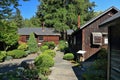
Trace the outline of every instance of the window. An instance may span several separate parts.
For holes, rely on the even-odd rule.
[[[106,45],[108,44],[108,34],[106,33],[102,33],[103,37],[103,44]]]
[[[76,36],[74,36],[74,45],[76,45]]]
[[[102,33],[98,32],[93,32],[92,35],[92,41],[93,45],[102,45]]]
[[[108,44],[108,38],[106,37],[104,37],[104,44]]]
[[[43,36],[39,36],[39,41],[43,41]]]
[[[29,39],[29,36],[26,36],[26,43]]]

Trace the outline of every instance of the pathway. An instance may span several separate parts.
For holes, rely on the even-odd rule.
[[[49,75],[49,80],[78,80],[78,79],[75,74],[72,66],[74,65],[68,61],[62,59],[64,54],[61,52],[57,51],[56,54],[55,60],[55,64],[53,68],[52,66],[52,72],[50,76]]]
[[[15,59],[7,61],[0,63],[0,73],[6,72],[7,71],[12,70],[20,66],[21,62],[25,60],[34,59],[39,55],[36,54],[31,54],[26,57],[19,59]]]

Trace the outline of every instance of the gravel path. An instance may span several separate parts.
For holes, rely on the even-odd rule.
[[[6,72],[10,70],[13,70],[20,66],[21,62],[25,60],[34,59],[39,55],[36,54],[31,54],[27,56],[27,57],[19,59],[15,59],[8,61],[7,61],[0,63],[0,73]]]
[[[49,80],[78,80],[72,68],[73,64],[72,64],[68,61],[62,59],[63,57],[63,53],[58,51],[57,51],[55,59],[55,64],[53,68],[52,66],[52,72],[50,76],[49,75]]]

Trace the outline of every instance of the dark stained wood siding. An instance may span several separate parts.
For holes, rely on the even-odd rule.
[[[98,19],[93,22],[84,28],[83,27],[82,34],[84,34],[83,37],[84,38],[83,41],[82,50],[83,50],[87,51],[84,56],[85,59],[87,59],[91,56],[93,55],[101,49],[101,46],[93,45],[91,43],[91,36],[92,32],[103,32],[108,33],[108,29],[109,28],[105,27],[101,29],[99,28],[99,24],[100,24],[107,19],[111,17],[109,14],[113,15],[114,13],[114,11],[112,12],[113,11],[109,12],[102,16]],[[105,45],[104,47],[106,47]]]
[[[20,35],[19,38],[19,43],[24,42],[26,43],[26,36],[28,35]]]
[[[39,35],[36,35],[36,39],[38,43],[48,42],[53,41],[56,43],[54,44],[58,44],[59,42],[59,35],[54,35],[48,36],[44,35],[43,37],[43,41],[41,42],[39,40]],[[22,35],[20,36],[19,37],[19,43],[24,42],[26,43],[28,41],[26,40],[28,35]]]
[[[100,47],[104,47],[107,48],[107,45],[102,46],[96,45],[92,45],[91,42],[91,38],[92,32],[95,32],[108,33],[108,28],[107,27],[101,28],[99,28],[99,25],[104,21],[109,18],[116,13],[117,13],[117,11],[113,9],[114,10],[111,10],[105,14],[100,17],[89,24],[85,26],[85,27],[80,30],[77,31],[72,34],[72,39],[71,39],[74,43],[74,36],[78,37],[77,35],[81,35],[82,36],[78,38],[76,43],[78,43],[78,42],[82,44],[78,46],[76,45],[78,44],[74,45],[73,42],[70,47],[75,51],[77,52],[79,50],[83,50],[87,52],[83,55],[85,60],[87,59],[96,53],[102,48]]]
[[[118,26],[117,23],[115,26],[111,26],[109,29],[109,35],[110,49],[110,55],[109,53],[110,57],[110,80],[119,80],[120,78],[120,33],[119,35],[120,31],[120,22]]]
[[[44,42],[48,42],[53,41],[57,44],[59,43],[59,36],[44,36],[43,38]]]

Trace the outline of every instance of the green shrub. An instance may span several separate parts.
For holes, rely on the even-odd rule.
[[[32,53],[39,51],[38,50],[38,45],[33,32],[32,34],[31,32],[29,39],[27,43],[28,45],[28,50]]]
[[[7,61],[13,59],[13,57],[11,56],[6,56],[5,59]]]
[[[53,57],[55,57],[56,53],[52,50],[48,49],[49,50],[45,50],[43,53],[43,54],[47,54]]]
[[[63,59],[68,60],[73,60],[74,59],[74,55],[72,53],[68,53],[64,55],[63,58]]]
[[[50,55],[46,54],[40,54],[35,60],[35,65],[38,67],[52,67],[54,65],[54,61],[52,57]]]
[[[41,80],[48,80],[48,77],[44,75],[39,72],[39,78],[41,78]]]
[[[55,48],[55,44],[52,40],[52,42],[46,42],[42,45],[44,45],[48,46],[49,49],[54,49]]]
[[[59,50],[64,51],[66,47],[67,49],[68,45],[69,44],[65,43],[67,42],[62,40],[60,41],[58,46]]]
[[[6,52],[4,51],[0,51],[0,62],[4,61],[4,59],[6,56]]]
[[[26,43],[21,43],[18,47],[19,50],[27,50],[28,46]]]
[[[8,51],[7,54],[8,56],[12,56],[14,58],[21,58],[25,56],[26,56],[26,52],[22,50],[11,50],[13,51]]]
[[[43,53],[44,51],[47,50],[48,50],[48,46],[44,45],[45,46],[41,46],[40,49]]]
[[[50,74],[51,70],[47,67],[41,67],[38,69],[39,73],[40,73],[45,76]]]

